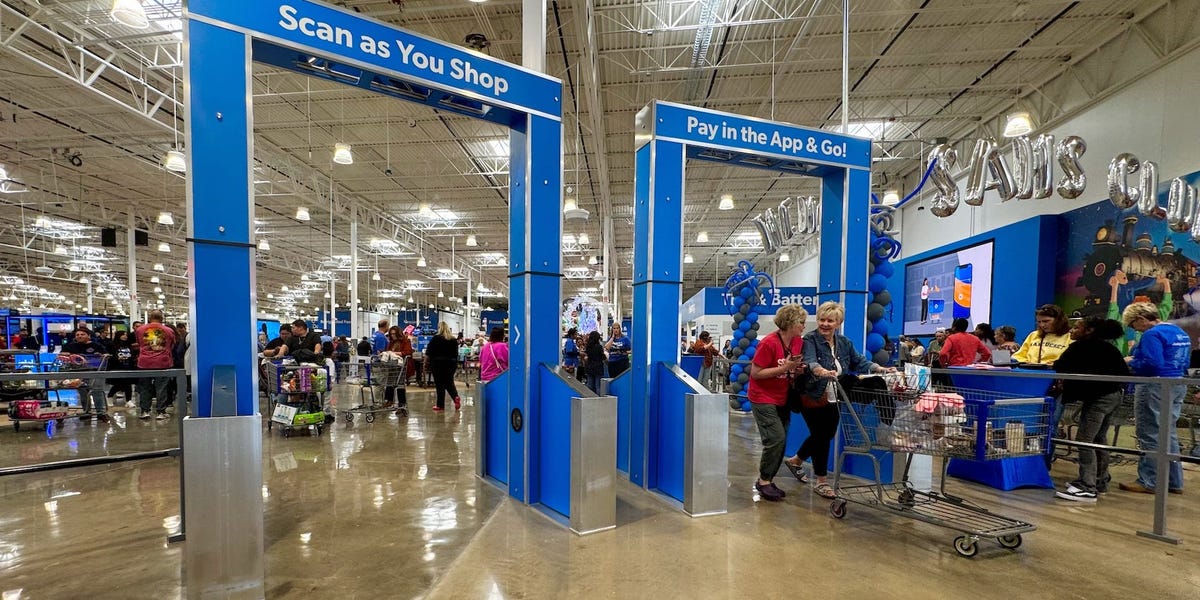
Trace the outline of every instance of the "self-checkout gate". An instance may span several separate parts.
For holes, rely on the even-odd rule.
[[[304,0],[237,3],[220,0],[189,0],[185,33],[190,287],[195,360],[193,394],[198,401],[183,431],[188,447],[186,466],[187,566],[188,592],[192,596],[214,593],[262,597],[261,428],[256,396],[255,335],[252,62],[257,61],[510,127],[510,302],[511,362],[503,412],[502,472],[487,473],[515,498],[532,505],[543,501],[543,487],[529,461],[539,453],[540,406],[548,386],[539,370],[558,362],[557,321],[533,316],[557,313],[560,291],[561,172],[562,166],[561,81],[449,44],[416,35],[336,7]],[[507,427],[510,415],[519,415],[524,427]]]
[[[630,376],[613,381],[616,395],[622,398],[618,442],[619,463],[632,482],[678,502],[690,515],[724,513],[727,493],[725,439],[727,406],[704,399],[704,390],[678,369],[684,208],[687,158],[821,178],[822,183],[818,301],[837,300],[845,305],[845,334],[861,348],[866,334],[860,324],[865,323],[871,140],[710,110],[657,101],[640,110],[636,120],[635,235],[633,283],[633,350]]]

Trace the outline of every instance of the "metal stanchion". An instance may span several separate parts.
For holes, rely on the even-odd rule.
[[[1152,531],[1139,530],[1137,535],[1177,545],[1180,538],[1166,534],[1166,514],[1170,477],[1170,429],[1174,424],[1172,420],[1172,409],[1171,388],[1175,385],[1164,380],[1159,385],[1160,392],[1158,422],[1158,438],[1154,454],[1156,466],[1154,526]]]
[[[180,370],[175,376],[176,382],[176,417],[179,434],[179,446],[177,450],[180,478],[180,523],[178,533],[168,536],[168,544],[186,540],[185,473],[185,465],[183,423],[189,411],[187,380],[185,371]]]

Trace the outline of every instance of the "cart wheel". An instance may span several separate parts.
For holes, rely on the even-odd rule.
[[[20,423],[15,421],[13,423],[14,431],[20,431]]]
[[[373,423],[375,419],[375,415],[372,413],[368,413],[365,417],[366,422],[369,423]]]
[[[960,536],[954,539],[954,548],[959,555],[968,558],[974,557],[978,552],[978,547],[977,542],[965,536]]]
[[[830,513],[834,518],[841,519],[845,517],[847,511],[846,500],[838,499],[830,503]]]
[[[915,504],[915,495],[913,491],[909,489],[903,489],[898,496],[898,503],[905,508],[912,508]]]
[[[290,428],[288,428],[283,430],[283,435],[286,439],[287,438],[291,436],[291,432]]]
[[[997,539],[1000,546],[1007,549],[1018,549],[1022,544],[1023,540],[1020,534],[1001,536]]]
[[[347,424],[353,423],[354,419],[354,417],[353,413],[351,413],[347,412],[346,414],[345,412],[345,420]]]
[[[323,432],[323,426],[321,425],[316,425],[316,431],[318,436],[321,436]]]
[[[65,419],[64,419],[61,418],[56,420],[58,425],[61,426],[65,423]]]
[[[269,431],[272,430],[273,421],[268,421],[268,429]]]

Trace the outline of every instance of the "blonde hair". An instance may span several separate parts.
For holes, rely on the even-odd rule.
[[[778,309],[777,313],[774,318],[774,322],[777,328],[781,331],[785,331],[797,324],[804,324],[808,315],[807,311],[797,304],[788,304]]]
[[[1158,321],[1160,317],[1158,309],[1154,304],[1147,302],[1134,302],[1127,306],[1122,313],[1122,322],[1125,327],[1129,327],[1131,323],[1139,318],[1144,318],[1150,321]]]
[[[845,308],[840,304],[833,301],[828,301],[823,303],[817,308],[816,313],[817,318],[819,319],[831,316],[835,317],[839,323],[844,321],[845,315]]]
[[[436,335],[451,340],[455,340],[456,338],[450,328],[447,322],[441,321],[439,323]]]

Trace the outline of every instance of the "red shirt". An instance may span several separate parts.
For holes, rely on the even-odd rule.
[[[789,382],[786,373],[773,378],[763,379],[756,379],[750,376],[748,395],[750,402],[758,404],[770,404],[780,406],[786,405],[787,390]],[[752,363],[760,368],[771,368],[783,365],[786,360],[784,354],[781,336],[777,332],[769,335],[761,340],[757,347]],[[798,335],[791,340],[790,347],[790,354],[794,356],[802,355],[803,337]]]
[[[990,362],[992,357],[991,352],[978,337],[970,333],[964,332],[959,332],[951,335],[947,338],[940,352],[941,363],[943,367],[958,366],[964,366],[976,363],[976,354],[980,355],[980,362]]]
[[[137,364],[138,369],[171,369],[174,365],[173,350],[176,343],[176,336],[172,329],[160,323],[153,322],[140,326],[134,334],[139,347],[139,354]]]

